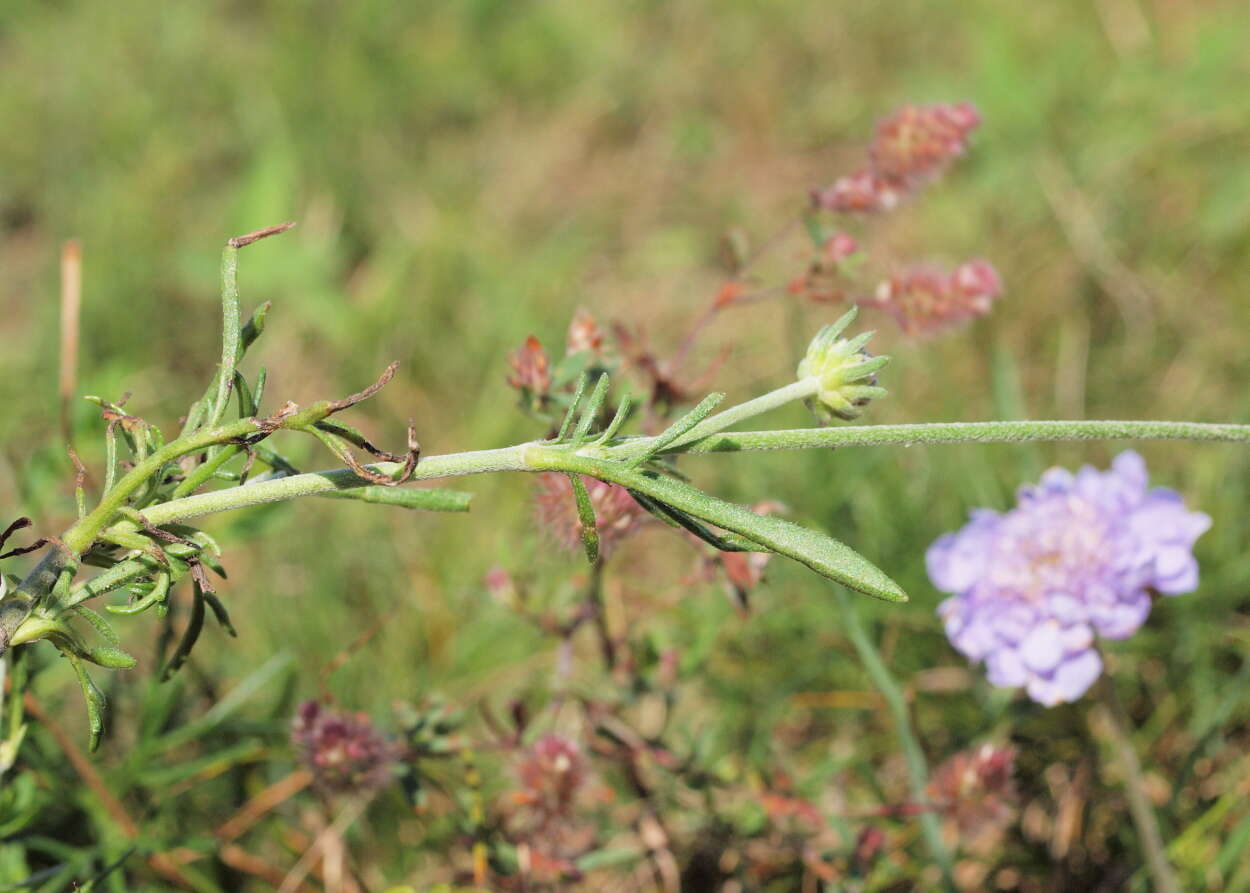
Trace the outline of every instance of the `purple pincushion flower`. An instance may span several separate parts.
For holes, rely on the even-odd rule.
[[[1193,591],[1198,585],[1198,567],[1191,551],[1196,540],[1212,524],[1208,515],[1187,510],[1180,495],[1166,488],[1148,489],[1145,462],[1131,450],[1120,454],[1105,473],[1085,465],[1075,474],[1059,468],[1046,471],[1038,485],[1022,487],[1017,507],[1005,514],[975,509],[968,524],[958,532],[942,536],[927,551],[927,570],[936,587],[953,595],[938,607],[953,646],[973,660],[985,660],[989,681],[996,686],[1025,686],[1031,699],[1048,706],[1080,698],[1103,670],[1094,636],[1121,640],[1133,634],[1149,615],[1153,592],[1172,595]]]

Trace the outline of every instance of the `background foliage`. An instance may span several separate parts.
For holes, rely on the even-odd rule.
[[[246,302],[275,301],[263,353],[273,392],[300,401],[356,390],[392,358],[403,360],[398,379],[360,414],[369,429],[394,441],[411,415],[428,454],[533,437],[505,382],[507,352],[531,332],[556,346],[575,307],[644,326],[659,350],[718,289],[717,238],[733,226],[762,239],[800,207],[808,189],[853,166],[874,120],[903,101],[973,100],[986,119],[970,157],[914,207],[874,224],[866,237],[876,259],[990,257],[1008,290],[990,318],[944,339],[908,342],[881,317],[891,399],[872,407],[868,422],[1027,417],[1147,417],[1242,421],[1250,408],[1243,334],[1250,325],[1250,122],[1245,107],[1244,4],[1138,2],[819,4],[789,2],[564,4],[535,2],[102,4],[7,2],[0,22],[0,370],[3,392],[0,504],[51,529],[72,516],[73,497],[56,418],[56,261],[62,239],[80,237],[86,258],[81,391],[114,398],[133,388],[131,410],[171,425],[217,361],[215,267],[224,237],[292,217],[296,232],[247,249],[241,282]],[[259,543],[231,550],[226,588],[242,638],[204,642],[189,676],[164,687],[123,683],[113,691],[118,731],[177,714],[181,729],[149,759],[117,734],[97,760],[145,826],[208,830],[291,761],[284,730],[294,699],[329,690],[342,705],[386,715],[393,700],[419,701],[435,693],[500,705],[550,678],[552,647],[489,596],[482,578],[495,563],[554,587],[578,557],[553,555],[530,529],[530,482],[518,476],[468,482],[477,495],[471,515],[426,517],[320,501],[214,519],[209,528],[229,544],[259,533]],[[1115,786],[1091,761],[1103,741],[1078,706],[1046,710],[987,688],[942,637],[921,555],[973,505],[1007,506],[1014,488],[1050,464],[1106,463],[1111,446],[984,447],[766,455],[748,463],[692,458],[683,467],[729,499],[777,499],[846,540],[901,580],[913,603],[862,608],[896,675],[906,683],[923,747],[934,762],[993,733],[1018,745],[1024,815],[988,875],[1007,889],[1030,877],[1113,886],[1134,869],[1134,845]],[[682,587],[692,552],[659,532],[626,545],[618,561],[641,569],[611,585],[611,604],[704,661],[687,723],[743,775],[773,771],[777,735],[794,735],[806,779],[875,776],[884,795],[903,791],[893,737],[822,583],[778,561],[744,621],[714,586]],[[1175,857],[1191,882],[1242,889],[1249,810],[1220,796],[1246,788],[1247,581],[1245,452],[1236,446],[1147,445],[1152,474],[1216,520],[1198,546],[1205,576],[1199,593],[1160,604],[1142,634],[1111,651],[1169,839],[1185,843]],[[798,341],[833,316],[828,309],[764,305],[723,317],[704,347],[735,346],[716,385],[740,397],[787,380]],[[376,803],[353,833],[376,853],[375,883],[437,879],[439,863],[413,845],[424,829],[397,798]],[[82,740],[68,666],[40,675],[40,698]],[[183,776],[182,762],[222,745],[247,772]],[[100,421],[87,403],[74,409],[80,449],[94,468]],[[234,711],[205,712],[243,684],[256,692]],[[379,624],[369,644],[326,674],[334,655]],[[67,772],[53,743],[39,742],[47,772]]]

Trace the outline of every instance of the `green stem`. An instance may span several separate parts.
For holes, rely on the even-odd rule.
[[[159,473],[166,464],[183,456],[203,450],[211,446],[256,434],[258,429],[255,420],[245,419],[221,426],[205,428],[175,440],[155,451],[119,480],[111,490],[103,496],[97,506],[63,535],[62,542],[67,550],[77,555],[87,550],[132,494],[145,484],[152,476]]]
[[[1131,439],[1169,439],[1221,442],[1250,442],[1250,425],[1139,421],[1017,421],[866,426],[751,432],[727,432],[709,436],[670,451],[698,453],[823,448],[842,446],[1026,442]],[[363,486],[368,484],[346,468],[295,475],[188,497],[145,508],[144,517],[157,526],[207,514]],[[645,450],[651,438],[641,438],[613,448],[585,447],[575,453],[553,448],[543,450],[544,468],[534,468],[526,461],[525,451],[534,444],[421,458],[412,479],[416,481],[491,472],[551,470],[587,473],[580,457],[617,460]],[[380,462],[366,466],[385,475],[399,472],[400,464]]]
[[[216,472],[227,462],[240,453],[240,448],[236,446],[227,446],[219,449],[217,453],[208,457],[205,461],[188,473],[185,479],[175,487],[171,494],[171,498],[180,498],[190,494],[213,477]]]
[[[834,592],[845,630],[857,652],[867,674],[884,699],[895,723],[897,734],[907,767],[910,795],[913,802],[922,803],[927,801],[928,770],[922,748],[913,730],[905,697],[873,644],[845,590],[839,586],[833,586]],[[952,877],[952,857],[943,840],[937,816],[927,811],[918,816],[923,836],[931,857],[941,869],[945,886],[951,890],[957,889]]]
[[[211,428],[217,424],[225,413],[239,355],[240,329],[240,304],[237,284],[238,248],[229,242],[223,249],[221,265],[223,328],[223,346],[221,363],[218,373],[216,398],[209,410],[206,426]]]
[[[1145,793],[1144,775],[1130,733],[1130,721],[1109,677],[1104,677],[1099,686],[1099,694],[1106,707],[1116,757],[1121,769],[1131,817],[1138,834],[1138,841],[1143,853],[1157,893],[1180,893],[1181,887],[1168,861],[1166,850],[1154,811]]]
[[[806,399],[816,393],[820,382],[814,377],[807,377],[706,418],[662,449],[666,452],[682,452],[687,445],[709,437],[747,420],[798,400]],[[628,458],[645,453],[649,442],[652,438],[631,440],[612,451],[613,458]]]
[[[727,432],[684,444],[678,451],[694,453],[754,451],[892,445],[923,445],[969,443],[1063,442],[1070,441],[1133,439],[1142,440],[1181,440],[1219,442],[1250,442],[1250,425],[1160,421],[1080,421],[1012,421],[932,423],[798,429],[752,432]],[[609,452],[616,459],[623,446]]]
[[[360,478],[348,467],[331,470],[298,474],[195,495],[148,507],[143,510],[144,517],[153,525],[159,526],[217,512],[367,486],[370,482]],[[525,450],[531,445],[524,444],[500,449],[468,452],[421,458],[410,480],[415,481],[492,472],[533,470],[525,463]],[[376,472],[393,475],[403,467],[398,463],[380,462],[365,466]]]

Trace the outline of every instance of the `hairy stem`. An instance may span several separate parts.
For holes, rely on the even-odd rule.
[[[268,503],[368,486],[372,482],[358,477],[349,467],[330,470],[292,475],[195,495],[148,507],[143,510],[144,517],[153,525],[160,526],[208,514]],[[532,470],[525,464],[524,453],[529,444],[499,449],[468,452],[421,458],[409,480],[415,481],[492,472]],[[385,475],[395,475],[401,471],[402,463],[381,462],[365,465],[369,470]]]
[[[1020,421],[1008,422],[935,423],[719,433],[676,447],[670,446],[668,451],[697,453],[824,448],[843,446],[1024,442],[1135,439],[1160,439],[1223,442],[1250,442],[1250,425],[1139,421]],[[368,483],[346,468],[295,475],[193,496],[146,508],[143,515],[158,526],[207,514],[363,486]],[[543,468],[530,466],[524,451],[539,444],[521,444],[514,447],[423,457],[411,479],[415,481],[492,472],[550,470],[588,473],[578,454],[543,448]],[[577,452],[588,457],[617,460],[645,450],[651,438],[638,438],[615,448],[587,447]],[[394,475],[402,468],[398,463],[380,462],[365,466],[378,473]],[[715,421],[722,413],[705,421]]]
[[[708,417],[661,449],[665,452],[684,452],[687,445],[702,440],[747,420],[798,400],[806,399],[816,393],[820,382],[812,376],[797,381]],[[628,458],[645,453],[652,437],[630,441],[613,450],[613,458]]]
[[[223,250],[221,265],[223,328],[223,346],[222,357],[217,379],[217,390],[214,402],[209,411],[206,426],[212,428],[222,419],[227,406],[239,355],[240,329],[240,302],[237,284],[238,248],[229,242]]]
[[[166,464],[183,456],[203,450],[214,445],[228,442],[256,434],[259,427],[254,419],[245,419],[225,425],[203,429],[175,440],[155,451],[119,480],[94,509],[66,532],[62,538],[65,548],[76,554],[80,554],[87,549],[132,494],[163,469]]]
[[[833,448],[849,446],[918,445],[973,443],[1061,442],[1095,440],[1179,440],[1221,442],[1250,442],[1250,425],[1164,421],[1057,421],[1006,421],[931,423],[798,429],[752,432],[726,432],[686,443],[675,451],[697,453]]]

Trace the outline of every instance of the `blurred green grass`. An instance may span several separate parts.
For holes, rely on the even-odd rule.
[[[168,427],[202,387],[217,358],[216,252],[226,236],[292,218],[297,231],[246,250],[240,277],[246,304],[274,300],[269,330],[248,367],[269,366],[271,400],[305,400],[355,392],[393,358],[403,362],[397,381],[357,416],[384,442],[396,442],[411,415],[427,453],[501,444],[534,435],[504,382],[506,352],[530,333],[557,345],[574,307],[644,325],[660,346],[714,293],[717,236],[736,225],[762,238],[801,207],[806,191],[851,167],[875,120],[900,102],[971,99],[986,118],[972,154],[922,200],[872,227],[865,239],[880,259],[989,257],[1005,276],[1007,295],[987,321],[943,339],[917,343],[883,331],[891,396],[868,421],[1062,416],[1247,420],[1245,332],[1250,325],[1250,127],[1245,3],[1157,4],[1126,0],[1034,4],[903,2],[890,5],[722,2],[588,4],[521,2],[299,4],[294,2],[107,5],[9,1],[0,17],[0,359],[4,401],[0,503],[53,529],[73,508],[56,422],[56,256],[64,238],[83,241],[86,273],[80,391],[114,397],[134,389],[130,409]],[[330,657],[381,617],[384,630],[329,683],[342,702],[367,710],[432,691],[500,700],[551,666],[528,629],[487,597],[480,578],[496,562],[554,582],[573,564],[545,557],[529,532],[527,481],[514,477],[467,482],[477,495],[471,515],[427,518],[341,503],[296,505],[211,522],[232,548],[226,596],[242,638],[210,637],[196,657],[232,679],[276,651],[291,651],[307,694]],[[943,640],[921,561],[925,547],[975,505],[1006,506],[1015,487],[1051,463],[1106,462],[1116,445],[958,448],[690,459],[686,471],[732,499],[774,498],[832,530],[899,578],[914,600],[902,610],[869,606],[899,677],[964,664]],[[1198,595],[1161,603],[1144,632],[1112,653],[1163,719],[1145,759],[1172,760],[1198,742],[1212,760],[1240,746],[1250,705],[1228,688],[1248,642],[1245,452],[1225,446],[1145,445],[1152,473],[1216,518],[1199,551],[1206,577]],[[732,750],[763,758],[777,725],[795,721],[794,694],[865,686],[821,584],[778,562],[749,622],[737,620],[716,591],[660,597],[662,635],[708,654],[707,700],[692,722]],[[1042,712],[976,690],[916,694],[920,733],[936,758],[1009,722],[1037,744],[1025,759],[1031,795],[1047,796],[1040,768],[1079,757],[1084,727],[1070,710]],[[795,330],[812,331],[824,314],[759,308],[719,322],[710,345],[742,343],[719,385],[741,398],[790,374]],[[684,546],[651,533],[634,548],[646,566],[629,590],[671,588],[690,560]],[[828,725],[834,749],[870,733],[888,751],[889,730],[867,712],[814,710],[801,721]],[[98,469],[100,424],[85,403],[74,414],[83,456]],[[1199,797],[1169,814],[1176,833],[1210,805]]]

